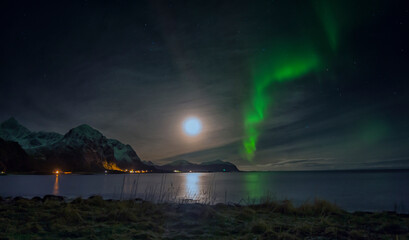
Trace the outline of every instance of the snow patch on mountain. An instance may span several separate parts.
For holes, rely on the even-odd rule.
[[[59,141],[62,137],[62,135],[57,133],[51,132],[42,132],[44,131],[36,132],[32,132],[25,127],[18,123],[14,118],[11,118],[6,121],[0,124],[0,138],[1,138],[7,141],[11,141],[18,142],[23,149],[32,149],[42,147],[53,144]]]
[[[117,140],[113,139],[108,139],[108,145],[112,147],[114,150],[114,154],[115,158],[119,161],[134,162],[132,161],[136,160],[140,161],[140,159],[130,145],[127,145],[123,144]]]

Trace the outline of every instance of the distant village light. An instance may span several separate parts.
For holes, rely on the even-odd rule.
[[[67,172],[69,171],[65,172],[61,170],[56,170],[52,173],[57,175],[60,174],[70,174],[73,172]]]

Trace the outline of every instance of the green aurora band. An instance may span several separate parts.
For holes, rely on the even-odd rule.
[[[303,76],[320,67],[320,58],[313,48],[307,48],[298,50],[296,47],[292,48],[288,47],[289,48],[283,48],[270,56],[260,59],[260,64],[256,64],[252,72],[253,85],[250,103],[245,109],[244,114],[244,132],[245,136],[243,140],[243,152],[247,160],[251,161],[254,157],[257,143],[260,133],[259,129],[260,125],[264,120],[272,99],[269,95],[267,89],[275,82],[283,82],[292,80]]]
[[[338,44],[339,32],[339,18],[337,19],[333,16],[336,12],[334,8],[334,2],[328,1],[316,1],[315,3],[317,15],[319,16],[321,24],[322,24],[327,37],[328,42],[330,46],[333,51],[336,51],[337,48],[339,43]]]
[[[311,2],[318,21],[314,22],[309,21],[312,15],[299,15],[298,22],[304,22],[312,24],[304,27],[310,31],[305,32],[293,28],[290,37],[282,38],[278,39],[273,36],[269,45],[272,46],[271,51],[256,56],[256,60],[252,66],[251,71],[252,86],[249,100],[244,108],[244,137],[242,141],[242,154],[247,160],[252,161],[255,155],[257,144],[260,134],[261,125],[265,119],[268,110],[273,101],[273,98],[270,93],[274,83],[285,82],[301,78],[314,71],[318,71],[323,68],[324,63],[328,65],[329,59],[335,56],[340,45],[341,33],[348,29],[353,24],[360,23],[363,18],[361,8],[355,1],[339,0],[328,1],[326,0],[312,0]],[[365,139],[372,139],[377,137],[366,132]]]

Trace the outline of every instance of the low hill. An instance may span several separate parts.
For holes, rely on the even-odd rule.
[[[239,171],[237,167],[233,164],[232,163],[219,160],[205,162],[198,164],[192,163],[188,161],[184,160],[178,160],[161,166],[155,165],[156,168],[159,169],[166,171],[172,171],[191,172],[189,171],[196,172],[237,172]]]

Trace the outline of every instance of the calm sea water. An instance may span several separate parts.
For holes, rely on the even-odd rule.
[[[239,203],[246,204],[256,202],[266,196],[278,200],[289,199],[298,204],[318,198],[333,202],[345,209],[351,211],[375,211],[394,210],[407,213],[409,209],[409,171],[324,171],[320,172],[251,172],[229,173],[188,173],[154,174],[98,175],[42,175],[12,175],[0,176],[0,197],[16,196],[31,197],[52,194],[64,196],[69,198],[82,197],[88,197],[92,195],[100,195],[107,199],[120,199],[141,198],[153,201],[200,202],[211,203]]]

